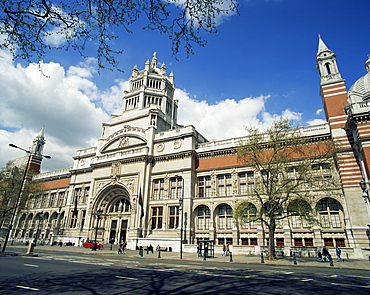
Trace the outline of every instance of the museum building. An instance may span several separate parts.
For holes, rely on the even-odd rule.
[[[22,241],[31,240],[35,237],[48,243],[61,241],[74,243],[77,247],[87,240],[97,240],[103,243],[125,241],[129,249],[135,249],[139,246],[158,245],[177,251],[196,251],[196,243],[205,240],[214,241],[216,251],[221,251],[223,244],[231,244],[235,253],[258,254],[268,246],[268,231],[261,224],[254,222],[238,225],[233,220],[233,210],[240,201],[248,200],[257,211],[262,209],[254,201],[253,192],[260,180],[260,172],[238,160],[237,149],[243,138],[209,141],[192,126],[182,126],[177,123],[178,101],[174,99],[174,74],[167,75],[165,64],[159,66],[155,53],[142,70],[135,66],[129,81],[129,91],[125,91],[122,101],[122,111],[120,115],[112,115],[109,123],[103,123],[101,136],[94,147],[78,150],[73,159],[73,167],[39,174],[34,177],[42,182],[45,189],[41,197],[29,202],[24,210],[18,214],[16,226],[12,233],[13,237]],[[334,141],[340,148],[335,158],[314,168],[318,178],[332,178],[336,186],[315,193],[315,200],[312,205],[316,208],[320,226],[311,226],[299,218],[293,216],[279,223],[275,236],[275,245],[287,253],[292,249],[298,249],[305,255],[323,246],[332,247],[339,246],[351,257],[362,258],[369,254],[369,200],[367,192],[370,164],[370,57],[366,62],[367,73],[359,79],[348,91],[337,65],[336,56],[325,44],[320,37],[317,55],[317,67],[320,78],[320,91],[327,120],[325,124],[299,128],[302,136],[312,141]],[[35,139],[31,157],[40,160],[45,141],[43,129]],[[292,177],[297,177],[291,170]],[[361,180],[365,186],[360,187]]]

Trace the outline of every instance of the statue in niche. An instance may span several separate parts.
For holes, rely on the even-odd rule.
[[[128,144],[128,137],[121,137],[121,139],[119,141],[118,147],[122,148],[123,147],[127,146]]]
[[[238,172],[237,174],[235,167],[232,172],[232,186],[233,194],[238,194]]]
[[[217,191],[216,184],[217,183],[216,179],[216,175],[215,171],[212,171],[211,176],[211,194],[212,196],[216,196],[217,195]]]
[[[113,163],[112,166],[111,171],[111,175],[112,177],[116,177],[120,172],[120,165],[117,161],[116,163]]]

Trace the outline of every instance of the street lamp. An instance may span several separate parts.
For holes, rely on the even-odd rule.
[[[99,223],[100,217],[101,219],[102,210],[100,209],[98,209],[96,213],[97,217],[96,227],[95,232],[95,236],[94,245],[93,243],[92,251],[96,251],[97,245],[97,235]]]
[[[184,212],[183,207],[183,199],[180,199],[179,202],[179,211],[181,212],[180,229],[180,259],[182,259],[182,254],[183,238],[183,210]]]
[[[367,188],[367,182],[366,182],[363,180],[361,180],[361,182],[359,184],[362,190],[363,194],[362,196],[363,196],[365,202],[369,202],[369,196]]]
[[[28,158],[24,173],[22,180],[17,198],[15,203],[14,208],[10,222],[2,250],[2,253],[4,253],[9,239],[10,233],[12,229],[14,221],[18,207],[22,192],[25,181],[28,173],[31,156],[36,154],[28,150],[26,150],[13,144],[9,144],[10,147],[19,149],[26,152],[28,154]],[[51,158],[51,156],[43,155],[40,154],[39,156],[49,159]]]

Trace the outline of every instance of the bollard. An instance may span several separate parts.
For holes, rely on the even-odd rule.
[[[161,258],[161,252],[162,251],[158,250],[158,258]]]
[[[232,256],[232,252],[229,252],[230,257],[230,261],[228,262],[233,262]]]
[[[330,265],[331,267],[335,265],[334,264],[331,256],[330,257]]]
[[[29,244],[29,246],[27,252],[28,255],[32,255],[33,253],[35,244],[33,243]]]
[[[112,242],[110,245],[110,250],[112,250]]]
[[[263,252],[261,252],[261,263],[266,263],[264,261]]]
[[[141,246],[139,249],[139,256],[142,257],[143,257],[143,250]]]
[[[147,254],[146,252],[147,256],[149,253],[149,247],[148,246],[146,250]]]
[[[206,261],[206,253],[204,251],[203,260],[204,261]]]
[[[298,265],[297,264],[296,254],[294,252],[293,257],[294,265]]]

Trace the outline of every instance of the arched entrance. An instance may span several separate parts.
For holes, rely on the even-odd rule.
[[[103,211],[101,222],[99,227],[101,231],[98,230],[99,239],[109,242],[119,243],[121,241],[126,241],[128,227],[130,226],[132,209],[130,198],[130,194],[126,188],[120,185],[114,185],[108,187],[101,192],[98,197],[94,209],[95,212],[99,209]],[[96,220],[92,222],[96,222]]]

